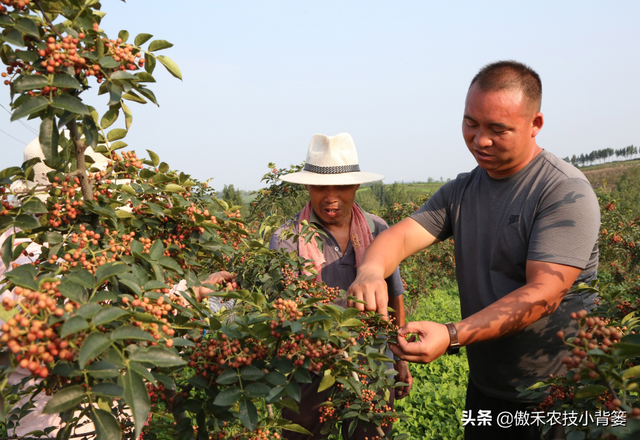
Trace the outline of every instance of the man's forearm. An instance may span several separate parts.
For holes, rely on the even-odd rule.
[[[578,268],[568,266],[530,261],[527,265],[528,274],[531,281],[490,305],[456,324],[460,345],[468,345],[475,342],[496,339],[515,333],[534,323],[541,318],[555,311],[580,272]]]

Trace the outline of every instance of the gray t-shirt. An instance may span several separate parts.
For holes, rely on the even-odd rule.
[[[600,219],[598,200],[588,181],[578,169],[544,150],[521,171],[502,179],[493,179],[482,169],[478,167],[446,184],[411,217],[438,239],[454,238],[457,275],[463,319],[470,316],[526,284],[526,261],[533,260],[568,265],[583,269],[574,285],[592,280],[597,277],[598,254],[597,242]],[[556,311],[515,334],[496,340],[476,343],[467,347],[471,380],[488,396],[518,401],[516,387],[523,384],[530,385],[562,370],[561,358],[568,352],[556,334],[560,330],[569,331],[576,326],[569,316],[571,312],[593,308],[593,298],[569,291]]]
[[[354,249],[350,240],[346,250],[343,254],[337,241],[329,231],[320,223],[312,208],[309,221],[323,231],[328,237],[323,237],[323,253],[325,260],[321,272],[322,280],[330,287],[336,287],[346,291],[356,278],[357,272]],[[298,244],[290,239],[286,240],[281,238],[282,227],[274,233],[270,242],[270,249],[286,248],[289,252],[298,252]],[[398,268],[386,279],[389,297],[401,296],[404,290]],[[372,234],[374,238],[389,226],[378,216],[366,213],[373,222]],[[343,307],[347,306],[346,298],[339,298],[334,302]],[[294,219],[298,219],[299,213]]]

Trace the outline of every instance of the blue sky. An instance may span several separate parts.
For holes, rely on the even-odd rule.
[[[134,36],[142,31],[175,43],[173,48],[161,51],[181,66],[183,82],[157,70],[154,90],[161,106],[130,104],[135,119],[126,141],[141,157],[150,148],[172,167],[202,180],[213,177],[212,186],[219,190],[227,183],[246,190],[257,189],[270,161],[280,166],[303,162],[312,134],[350,132],[356,142],[362,170],[385,174],[385,183],[451,178],[476,166],[465,146],[460,131],[464,101],[469,81],[483,64],[502,59],[514,59],[531,65],[542,76],[545,125],[537,139],[540,146],[561,157],[602,149],[640,145],[640,2],[552,1],[523,2],[505,1],[462,1],[440,2],[416,1],[328,1],[318,2],[282,1],[211,1],[189,2],[103,0],[103,28],[113,37],[122,28]],[[9,123],[9,114],[0,108],[0,129],[19,140],[0,134],[1,167],[21,164],[23,148],[35,135],[18,122]],[[0,85],[0,104],[9,108],[9,88]],[[90,99],[101,114],[106,110],[106,98]],[[26,123],[37,130],[37,123],[31,121]]]

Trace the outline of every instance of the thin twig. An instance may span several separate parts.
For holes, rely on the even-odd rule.
[[[34,0],[35,4],[37,5],[43,16],[46,22],[51,28],[58,37],[62,40],[64,37],[59,33],[57,29],[50,20],[46,14],[44,10],[39,1],[40,0]]]

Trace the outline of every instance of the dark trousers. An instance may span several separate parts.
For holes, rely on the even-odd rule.
[[[300,384],[301,392],[301,400],[298,405],[299,407],[299,414],[292,411],[286,408],[282,409],[282,418],[289,420],[293,423],[299,424],[312,433],[313,437],[291,431],[283,430],[282,433],[283,438],[289,440],[325,440],[329,435],[320,435],[323,425],[319,419],[319,408],[329,397],[330,390],[326,390],[320,393],[317,392],[321,380],[320,376],[312,374],[312,378],[313,382],[309,384]],[[363,429],[364,422],[360,421],[354,433],[351,437],[347,437],[348,427],[351,419],[343,422],[342,433],[342,438],[346,440],[365,440],[365,438],[372,438],[378,436],[376,429],[372,426],[366,430]],[[395,390],[390,388],[390,400],[389,405],[392,409],[394,405]],[[383,428],[385,432],[391,431],[391,425]]]
[[[465,410],[467,411],[466,417],[469,421],[465,426],[465,440],[560,440],[566,438],[563,426],[558,425],[553,428],[543,437],[541,433],[541,427],[532,425],[528,426],[516,426],[514,418],[518,411],[525,412],[530,412],[531,403],[516,402],[494,398],[483,394],[470,380],[467,391]],[[484,415],[491,415],[484,420],[490,420],[490,426],[484,422],[480,410],[484,411]],[[510,414],[505,417],[498,420],[501,413]],[[510,425],[510,427],[499,427],[500,422],[504,425]]]

